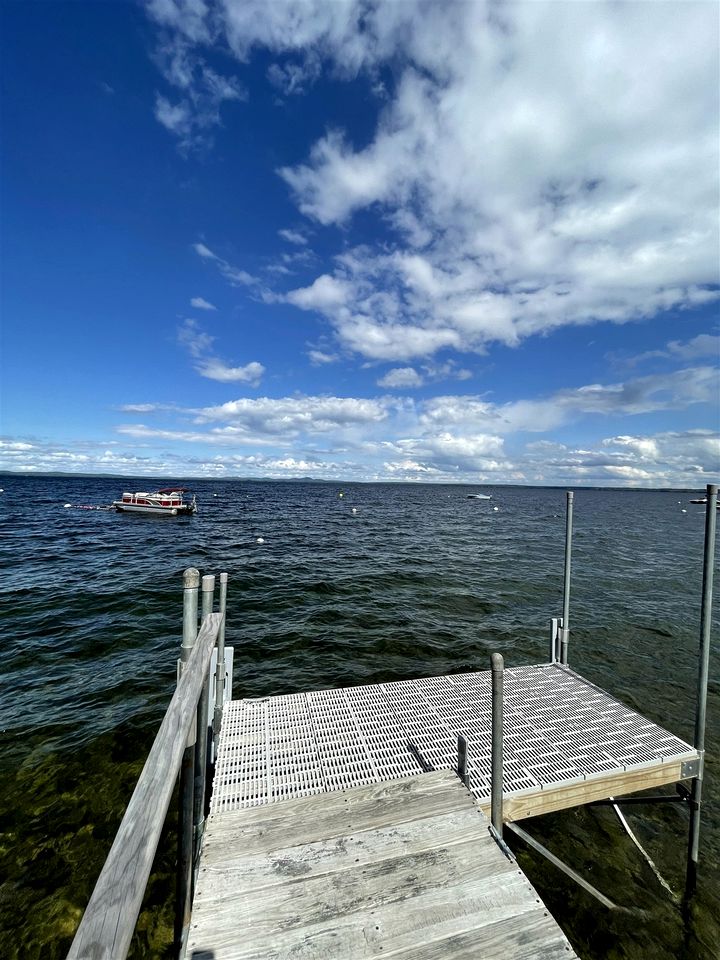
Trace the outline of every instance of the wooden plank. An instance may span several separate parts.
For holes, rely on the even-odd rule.
[[[187,953],[194,960],[212,956],[216,960],[359,960],[391,956],[432,960],[466,957],[538,958],[574,957],[571,948],[516,864],[506,859],[488,833],[488,823],[455,775],[444,770],[417,778],[415,784],[401,781],[350,790],[343,795],[322,795],[263,808],[273,827],[267,830],[257,808],[214,818],[208,829],[209,849],[203,849]],[[328,811],[332,837],[317,837]],[[316,838],[307,844],[301,839],[309,834]],[[421,798],[428,803],[423,814]]]
[[[208,874],[208,882],[215,873],[236,890],[245,888],[259,889],[283,883],[289,878],[325,875],[347,869],[347,859],[362,866],[381,860],[413,854],[467,841],[483,842],[488,838],[487,819],[476,810],[475,816],[456,812],[414,820],[410,822],[353,831],[352,835],[285,847],[272,844],[270,848],[258,850],[245,842],[245,838],[238,844],[225,844],[213,829],[209,827],[210,845],[203,850],[202,872]]]
[[[519,795],[505,795],[503,803],[503,816],[505,821],[513,821],[586,804],[596,800],[619,796],[678,782],[682,779],[681,770],[683,761],[665,762],[656,766],[621,772],[613,772],[585,781],[548,787],[538,792]],[[490,802],[478,804],[484,813],[489,816]]]
[[[236,901],[223,911],[208,915],[204,934],[191,924],[188,956],[192,957],[204,951],[216,960],[259,960],[263,958],[286,960],[302,957],[314,960],[362,960],[395,955],[396,951],[410,957],[424,945],[443,943],[443,949],[437,956],[454,960],[453,940],[471,931],[475,932],[474,943],[481,948],[475,956],[513,958],[512,941],[497,930],[498,925],[515,920],[528,931],[523,940],[537,947],[559,940],[567,946],[555,924],[540,924],[540,906],[518,880],[516,885],[499,886],[487,880],[478,886],[467,880],[461,885],[441,886],[418,893],[410,886],[403,898],[387,902],[359,901],[354,910],[336,912],[332,895],[326,897],[324,914],[320,908],[310,917],[289,913],[272,923],[261,910],[248,912],[243,901]],[[485,942],[503,947],[497,953],[485,952]],[[572,953],[564,950],[565,956],[572,957]]]
[[[378,825],[378,812],[381,806],[383,822],[399,824],[416,818],[452,812],[460,807],[470,810],[477,809],[471,797],[454,774],[448,771],[438,771],[428,775],[303,798],[211,816],[208,821],[208,833],[204,849],[210,855],[215,844],[228,845],[239,843],[248,854],[271,850],[275,847],[300,844],[347,834],[350,815],[355,830],[369,829]],[[260,829],[253,831],[252,824],[260,824]]]
[[[164,718],[68,954],[68,960],[119,960],[127,955],[153,861],[201,690],[204,686],[211,655],[222,614],[212,614],[206,617]]]

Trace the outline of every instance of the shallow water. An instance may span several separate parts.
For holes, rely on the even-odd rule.
[[[132,482],[103,478],[3,476],[0,483],[3,651],[0,667],[0,807],[2,818],[0,917],[3,956],[29,958],[63,958],[170,696],[181,629],[183,568],[230,573],[227,640],[235,646],[235,698],[488,668],[489,652],[500,649],[509,666],[546,660],[549,617],[561,615],[565,495],[561,489],[483,487],[492,501],[466,499],[476,487],[212,481],[195,482],[200,508],[194,518],[157,518],[63,508],[63,504],[107,504]],[[704,519],[703,508],[688,504],[688,492],[577,490],[575,497],[570,663],[585,676],[686,740],[693,736]],[[641,915],[610,914],[534,854],[514,842],[521,864],[583,958],[707,958],[720,955],[720,704],[718,620],[713,627],[699,892],[686,924],[608,808],[562,812],[532,821],[530,831],[613,899],[644,911]],[[674,890],[682,891],[687,827],[684,812],[669,806],[628,808],[627,818]],[[136,957],[166,957],[172,928],[172,811],[132,951]]]

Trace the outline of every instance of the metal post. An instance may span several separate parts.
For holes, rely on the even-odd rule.
[[[554,663],[558,662],[560,658],[559,647],[559,629],[562,624],[561,618],[551,618],[550,625],[549,662]]]
[[[467,764],[468,747],[466,738],[462,735],[458,735],[457,741],[458,751],[458,765],[457,772],[459,777],[467,789],[470,790],[470,785]]]
[[[195,828],[194,835],[194,849],[193,862],[197,862],[204,827],[208,733],[208,720],[209,698],[207,681],[203,686],[197,709],[197,741],[195,753],[195,766],[194,817]],[[214,575],[204,575],[202,579],[202,601],[201,620],[212,612],[214,595],[215,579]]]
[[[569,622],[570,583],[571,567],[572,529],[574,491],[567,491],[566,527],[565,544],[564,579],[562,628],[560,633],[561,641],[561,664],[568,665]]]
[[[718,485],[708,484],[707,491],[702,593],[700,643],[694,744],[700,758],[698,774],[691,782],[690,809],[690,820],[685,895],[686,902],[694,893],[696,888],[699,853],[699,837],[704,759],[706,713],[709,666],[710,638],[712,607],[712,597]]]
[[[228,574],[224,571],[220,576],[219,611],[223,617],[218,633],[217,644],[217,659],[215,699],[213,726],[213,731],[215,739],[219,735],[222,719],[224,699],[225,669],[225,656],[224,652],[225,636],[225,618],[227,602],[227,592]]]
[[[196,568],[189,568],[184,571],[183,578],[183,634],[181,650],[181,658],[183,662],[187,661],[190,651],[194,645],[198,631],[198,591],[200,583],[200,574]]]
[[[502,655],[494,652],[491,656],[492,680],[492,711],[491,756],[491,822],[498,836],[502,839],[503,823],[503,680],[504,663]]]
[[[195,745],[195,731],[191,730],[182,759],[180,771],[177,850],[175,920],[174,931],[177,956],[182,956],[190,922],[191,904],[194,825],[193,814]],[[178,679],[194,645],[198,630],[197,616],[200,575],[196,568],[187,568],[183,576],[183,634],[180,660],[178,664]]]

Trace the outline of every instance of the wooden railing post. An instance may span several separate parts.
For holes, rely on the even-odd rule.
[[[197,708],[197,738],[195,750],[195,775],[194,808],[193,812],[194,828],[193,863],[197,864],[204,827],[207,762],[209,697],[206,677]],[[201,615],[202,623],[212,612],[214,598],[215,580],[214,575],[204,575],[202,579],[202,602]]]
[[[178,774],[191,732],[193,720],[202,689],[206,688],[209,665],[221,618],[219,613],[205,618],[154,742],[68,954],[68,960],[123,960],[127,955]]]
[[[181,762],[179,784],[175,919],[174,930],[176,955],[182,956],[189,926],[191,909],[194,828],[193,813],[196,724],[192,724]],[[195,643],[198,627],[198,593],[200,582],[200,574],[196,568],[187,568],[183,576],[183,636],[180,660],[178,664],[178,682]]]

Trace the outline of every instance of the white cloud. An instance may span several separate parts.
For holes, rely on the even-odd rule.
[[[310,349],[308,352],[308,356],[313,366],[320,366],[335,363],[338,359],[337,355],[332,354],[316,349]]]
[[[259,284],[258,279],[246,271],[233,266],[225,260],[218,256],[203,243],[198,242],[193,244],[193,248],[198,255],[203,259],[214,262],[222,276],[233,286],[255,286]]]
[[[384,376],[377,380],[377,385],[388,388],[410,388],[422,386],[424,381],[414,368],[410,367],[405,367],[401,368],[394,368],[388,371]]]
[[[216,358],[209,358],[201,362],[196,368],[201,375],[207,378],[221,382],[246,382],[253,386],[258,386],[266,369],[261,363],[254,361],[240,367],[232,367],[228,366]]]
[[[190,302],[192,307],[203,310],[208,311],[216,311],[217,309],[214,305],[206,300],[202,297],[193,297]]]
[[[150,14],[176,37],[164,69],[185,98],[162,104],[162,121],[186,138],[197,106],[188,92],[207,83],[187,52],[208,43],[226,43],[241,63],[261,47],[276,59],[271,77],[288,93],[304,89],[320,67],[340,81],[365,73],[379,91],[378,70],[391,63],[398,82],[385,92],[373,137],[358,148],[342,130],[331,129],[312,146],[304,162],[280,169],[302,213],[321,224],[348,224],[356,211],[368,209],[396,229],[395,247],[363,249],[308,286],[288,293],[288,301],[327,316],[343,347],[371,359],[410,361],[446,348],[478,352],[494,341],[512,346],[530,336],[568,325],[632,321],[671,308],[691,307],[714,298],[718,275],[718,55],[716,11],[711,3],[664,3],[660,17],[654,4],[603,2],[564,4],[538,2],[497,6],[478,3],[280,2],[226,0],[220,7],[157,1]],[[382,310],[372,299],[383,293]]]
[[[299,397],[280,398],[242,398],[196,411],[196,422],[201,423],[220,421],[258,433],[271,433],[283,436],[295,435],[299,433],[321,433],[333,430],[379,423],[387,419],[389,414],[389,403],[380,400],[334,397]]]
[[[305,310],[314,310],[333,314],[347,305],[353,298],[352,286],[343,280],[326,275],[320,275],[310,287],[296,289],[287,294],[285,300]]]
[[[277,232],[279,236],[289,242],[296,245],[306,245],[308,241],[305,235],[299,231],[288,229],[282,229]]]
[[[202,377],[221,382],[245,382],[253,386],[258,386],[265,371],[265,367],[257,361],[253,361],[243,366],[230,366],[214,354],[212,348],[215,338],[203,331],[195,320],[187,318],[178,329],[178,341],[196,362],[194,368]]]

